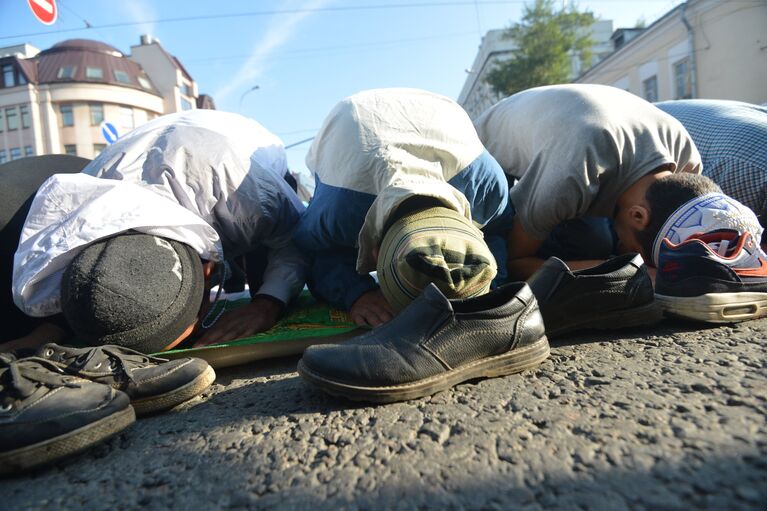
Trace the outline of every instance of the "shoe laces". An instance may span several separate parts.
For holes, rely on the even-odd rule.
[[[151,363],[160,363],[167,362],[167,359],[153,357],[131,349],[113,345],[105,345],[96,347],[89,348],[81,353],[70,353],[64,350],[61,361],[71,363],[77,368],[86,368],[92,360],[96,362],[90,369],[99,369],[106,363],[115,376],[121,376],[132,382],[136,383],[132,374],[135,369],[140,368]]]
[[[3,411],[8,411],[8,398],[12,394],[24,398],[32,394],[41,384],[51,388],[62,387],[71,387],[75,388],[80,386],[76,381],[64,374],[58,366],[47,359],[36,357],[30,357],[22,359],[9,361],[4,359],[0,368],[0,397],[4,398],[2,407]]]

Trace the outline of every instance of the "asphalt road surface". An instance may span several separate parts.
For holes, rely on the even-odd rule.
[[[463,384],[429,398],[378,407],[361,406],[326,396],[306,386],[295,372],[296,357],[219,371],[218,381],[207,393],[172,412],[142,420],[109,441],[67,461],[29,475],[0,481],[0,506],[4,509],[340,509],[653,509],[767,509],[767,320],[710,328],[668,320],[652,330],[628,330],[609,334],[591,333],[552,342],[552,356],[538,368],[518,375]]]

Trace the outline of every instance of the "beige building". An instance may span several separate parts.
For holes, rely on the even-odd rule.
[[[582,74],[575,82],[612,85],[629,91],[651,101],[686,98],[732,99],[761,104],[767,101],[767,0],[690,0],[673,9],[628,41],[622,41],[614,36],[616,47],[613,53]]]
[[[212,97],[199,94],[197,85],[178,60],[166,52],[159,42],[143,35],[140,45],[131,47],[132,54],[127,56],[109,45],[96,41],[77,39],[63,41],[42,52],[27,44],[0,49],[0,163],[26,156],[59,153],[71,154],[89,158],[95,157],[108,144],[100,128],[104,120],[114,125],[121,135],[159,115],[200,107],[214,108]]]
[[[496,93],[486,81],[489,73],[496,65],[512,57],[513,52],[517,47],[515,41],[505,37],[506,29],[489,30],[482,39],[477,55],[471,68],[466,69],[467,77],[458,98],[458,102],[468,113],[472,119],[476,118],[485,110],[500,100],[502,96]],[[591,28],[591,36],[593,41],[592,52],[594,61],[601,59],[612,52],[611,38],[613,27],[612,21],[605,20],[594,23]],[[580,58],[573,56],[572,61],[572,77],[580,75]]]

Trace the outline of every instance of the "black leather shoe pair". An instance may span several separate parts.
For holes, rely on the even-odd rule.
[[[432,394],[471,379],[507,375],[537,366],[549,356],[549,347],[537,302],[527,284],[518,281],[481,296],[463,300],[448,300],[433,283],[393,320],[365,334],[338,345],[317,345],[308,347],[298,365],[299,374],[308,382],[331,394],[351,399],[382,403],[412,399]]]
[[[654,324],[663,318],[662,309],[654,298],[653,284],[640,254],[625,254],[611,259],[602,264],[588,269],[573,271],[560,259],[552,257],[527,281],[538,301],[548,336],[553,338],[573,331],[585,329],[616,329]]]

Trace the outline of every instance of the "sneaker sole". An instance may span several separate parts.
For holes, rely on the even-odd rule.
[[[710,323],[731,323],[760,318],[767,316],[767,293],[753,292],[741,292],[739,293],[710,293],[692,297],[683,297],[660,295],[656,294],[656,299],[662,306],[667,314]]]
[[[138,416],[142,416],[167,410],[176,406],[200,394],[214,382],[216,377],[214,369],[209,366],[205,371],[192,381],[183,386],[163,394],[134,400],[131,402]]]
[[[413,382],[400,385],[375,387],[358,386],[335,381],[324,377],[308,369],[300,359],[297,368],[299,375],[311,384],[332,395],[346,398],[351,400],[384,403],[404,401],[434,394],[468,380],[501,376],[517,373],[540,365],[550,354],[548,339],[544,336],[533,344],[504,354],[478,360],[444,373]]]
[[[641,306],[629,309],[625,309],[596,314],[591,317],[577,321],[573,323],[551,331],[547,330],[547,335],[552,338],[558,336],[578,330],[596,329],[599,330],[610,330],[652,325],[660,322],[663,318],[663,308],[657,300]]]
[[[37,466],[49,463],[74,454],[102,441],[123,430],[137,420],[132,405],[109,416],[60,436],[8,452],[0,454],[0,475],[7,475],[27,470]]]

